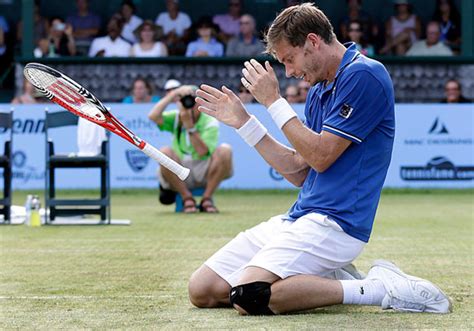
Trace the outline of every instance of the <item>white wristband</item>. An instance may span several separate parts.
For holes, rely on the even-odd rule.
[[[280,130],[291,118],[297,117],[297,115],[285,98],[280,98],[277,100],[268,107],[268,111],[274,121]]]
[[[240,128],[236,130],[239,135],[243,138],[246,143],[252,147],[256,145],[267,133],[268,131],[260,122],[254,115],[251,115],[250,119]]]

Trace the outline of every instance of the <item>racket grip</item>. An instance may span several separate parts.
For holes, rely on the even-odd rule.
[[[155,160],[161,165],[165,167],[171,171],[179,177],[183,181],[189,176],[190,170],[182,166],[158,150],[153,146],[145,142],[145,144],[142,150],[148,156]]]

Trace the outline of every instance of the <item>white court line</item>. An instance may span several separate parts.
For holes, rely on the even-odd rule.
[[[157,296],[149,295],[124,296],[65,296],[51,295],[53,296],[0,296],[0,300],[84,300],[99,299],[103,300],[122,299],[151,299],[168,298],[175,297],[172,295],[161,295]]]

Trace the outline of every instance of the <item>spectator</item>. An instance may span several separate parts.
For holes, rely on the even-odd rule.
[[[245,104],[250,103],[254,103],[255,101],[255,100],[251,93],[244,87],[242,83],[240,83],[238,95],[239,99]]]
[[[303,80],[300,80],[297,85],[298,87],[299,94],[300,98],[300,103],[305,103],[306,101],[307,95],[311,87],[311,84]]]
[[[290,104],[293,103],[299,103],[301,99],[300,98],[299,91],[297,85],[291,85],[291,84],[287,86],[285,92],[285,97]]]
[[[362,31],[362,25],[359,21],[355,20],[348,23],[347,33],[350,41],[354,42],[358,51],[362,54],[371,57],[375,55],[374,47],[370,44],[368,44]]]
[[[156,103],[161,99],[157,96],[153,96],[154,89],[151,83],[147,80],[143,78],[139,77],[134,80],[132,87],[132,95],[128,96],[123,99],[122,103],[132,104],[133,103],[149,103],[151,102]]]
[[[389,19],[386,23],[386,45],[378,52],[381,54],[387,54],[404,55],[414,42],[415,42],[420,38],[422,29],[420,20],[416,15],[412,13],[412,7],[408,0],[394,0],[396,14]]]
[[[461,35],[461,18],[458,10],[452,0],[437,0],[436,4],[436,8],[433,17],[433,21],[437,21],[440,25],[440,32],[441,30],[440,40],[452,49],[456,53],[460,53]]]
[[[72,56],[76,55],[76,48],[75,41],[73,35],[73,29],[70,24],[66,24],[62,18],[56,17],[51,19],[51,26],[49,35],[47,39],[41,39],[38,44],[38,47],[34,51],[35,57],[49,57]]]
[[[193,213],[197,211],[197,206],[190,190],[197,187],[206,187],[199,207],[202,212],[214,213],[218,211],[212,200],[213,194],[222,180],[232,176],[232,151],[230,146],[226,144],[218,146],[218,122],[213,118],[197,110],[198,106],[194,100],[196,87],[187,85],[179,87],[161,99],[152,109],[149,114],[149,119],[156,123],[161,131],[169,131],[173,133],[173,139],[172,146],[160,148],[162,152],[191,170],[189,177],[183,182],[175,175],[162,166],[158,172],[160,184],[160,201],[165,204],[170,204],[174,202],[176,191],[183,197],[183,213]],[[177,104],[179,109],[164,111],[167,106],[177,98],[181,98]]]
[[[198,39],[190,43],[189,44],[186,50],[186,56],[189,57],[218,57],[223,56],[224,52],[224,46],[214,38],[216,27],[214,23],[207,17],[202,17],[196,25]]]
[[[463,96],[462,93],[462,89],[461,85],[459,81],[455,79],[450,79],[446,82],[445,87],[445,99],[441,100],[441,103],[470,103],[471,101]]]
[[[218,14],[213,17],[213,22],[219,27],[220,31],[218,35],[219,40],[226,44],[232,38],[238,35],[240,31],[240,24],[242,5],[242,0],[229,0],[228,5],[229,9],[226,14]]]
[[[235,37],[230,40],[227,46],[226,55],[229,56],[237,56],[252,57],[261,55],[264,51],[265,47],[261,41],[256,35],[256,25],[255,20],[250,14],[246,14],[241,16],[240,21],[240,31],[239,35]]]
[[[89,0],[76,0],[77,12],[76,14],[69,16],[66,20],[67,23],[72,25],[77,47],[80,54],[87,54],[87,51],[93,39],[98,35],[101,25],[101,21],[99,16],[89,11]]]
[[[353,21],[358,21],[360,25],[361,33],[362,37],[368,42],[373,42],[378,35],[379,30],[377,25],[373,23],[372,19],[369,14],[362,9],[362,0],[347,0],[347,6],[348,12],[342,19],[339,24],[339,31],[340,37],[342,41],[350,41],[349,31],[350,23]]]
[[[12,105],[13,104],[34,104],[41,103],[44,99],[42,101],[42,95],[36,91],[35,87],[26,79],[24,79],[23,82],[23,89],[22,93],[11,100]]]
[[[8,32],[9,28],[8,24],[4,17],[0,15],[0,57],[4,55],[6,52],[6,33]]]
[[[121,5],[120,13],[124,19],[124,24],[121,35],[123,39],[127,41],[132,44],[138,41],[138,40],[134,32],[142,23],[143,19],[135,15],[136,9],[135,5],[134,5],[133,1],[129,0],[124,0]]]
[[[162,27],[165,37],[165,42],[168,48],[170,55],[183,55],[186,48],[186,44],[188,39],[188,30],[191,26],[192,22],[188,14],[179,11],[179,0],[165,0],[167,11],[159,14],[155,21],[156,24]]]
[[[165,44],[157,40],[162,33],[161,28],[153,23],[153,21],[149,20],[145,20],[135,31],[136,36],[138,41],[132,46],[131,51],[131,56],[138,57],[160,57],[168,55],[168,50]]]
[[[110,19],[107,26],[107,35],[102,37],[98,37],[94,39],[91,45],[89,52],[89,57],[128,57],[130,54],[131,48],[130,44],[120,37],[124,22],[122,17],[118,14],[114,14]]]
[[[453,54],[450,48],[442,43],[440,40],[440,27],[438,22],[433,21],[427,24],[426,31],[427,40],[422,40],[415,42],[405,55],[409,56],[452,56]]]
[[[35,1],[34,8],[34,14],[33,33],[35,45],[37,45],[41,39],[46,39],[49,34],[49,21],[45,18],[41,16],[40,11],[39,5],[37,1]],[[16,37],[18,45],[20,45],[23,37],[23,22],[21,19],[17,24],[17,30]]]

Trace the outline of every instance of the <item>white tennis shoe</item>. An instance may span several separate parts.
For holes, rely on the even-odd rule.
[[[452,304],[450,299],[436,286],[427,280],[408,275],[403,272],[394,264],[388,261],[382,260],[376,260],[374,264],[367,275],[367,279],[378,279],[382,282],[387,292],[382,302],[382,309],[393,309],[397,311],[410,312],[447,313],[452,312]]]
[[[359,271],[352,263],[334,271],[334,279],[339,280],[359,280],[364,279],[366,275],[363,272]]]

